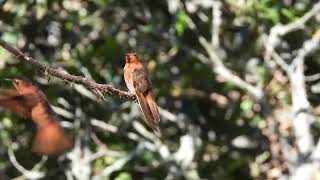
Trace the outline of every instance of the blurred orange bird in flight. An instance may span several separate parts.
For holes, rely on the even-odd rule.
[[[154,100],[151,81],[150,81],[147,69],[144,67],[136,53],[127,53],[125,56],[126,63],[124,69],[124,76],[125,82],[130,92],[135,94],[137,98],[142,112],[148,125],[154,130],[159,131],[160,115],[158,110],[157,105]]]
[[[33,142],[32,149],[35,152],[41,155],[53,155],[62,153],[72,148],[73,146],[73,142],[59,123],[59,119],[50,106],[44,94],[26,78],[16,78],[11,81],[17,90],[11,90],[4,94],[1,95],[5,97],[0,97],[0,106],[13,111],[22,117],[31,118],[36,125],[37,126],[37,130],[35,138]]]

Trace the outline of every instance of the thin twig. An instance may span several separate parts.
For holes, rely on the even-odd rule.
[[[271,29],[267,40],[265,44],[266,50],[268,55],[270,55],[279,44],[281,41],[280,37],[285,35],[296,30],[304,28],[306,22],[319,13],[320,9],[320,2],[319,2],[315,4],[311,10],[306,13],[305,14],[305,15],[295,21],[285,25],[279,24],[280,25],[276,25],[272,28]],[[282,67],[280,68],[286,67],[279,64]],[[276,61],[277,63],[280,61]]]
[[[269,52],[272,57],[275,61],[284,71],[289,72],[290,67],[288,63],[273,49],[270,49],[270,52]]]
[[[294,31],[300,29],[304,28],[305,23],[313,17],[319,13],[320,9],[320,2],[319,2],[315,4],[311,10],[304,14],[305,15],[295,21],[286,25],[282,27],[281,31],[279,31],[279,34],[282,36],[289,33]]]
[[[119,159],[112,164],[103,169],[100,173],[92,177],[93,180],[103,179],[103,177],[109,177],[112,172],[120,170],[123,166],[127,164],[133,157],[137,155],[145,148],[143,143],[140,143],[136,149],[123,156],[123,157]]]
[[[304,63],[304,61],[305,57],[317,49],[318,49],[320,41],[320,36],[318,35],[316,35],[311,38],[311,39],[304,42],[302,48],[299,49],[298,52],[297,56],[294,59],[290,66],[291,66],[291,70],[294,71],[294,70],[299,64]]]
[[[211,35],[212,33],[211,42],[212,46],[215,48],[219,47],[220,43],[219,37],[220,31],[220,27],[222,22],[221,15],[222,15],[221,8],[221,2],[217,1],[213,1],[212,6],[212,24]]]
[[[125,154],[122,152],[114,151],[110,150],[105,147],[101,147],[96,153],[92,154],[91,155],[88,159],[90,162],[95,160],[99,158],[107,156],[108,157],[121,157]]]
[[[97,127],[98,127],[106,131],[114,133],[118,132],[118,128],[117,127],[107,123],[101,120],[95,119],[94,118],[90,120],[91,125]]]
[[[310,76],[305,76],[305,81],[308,82],[318,81],[320,78],[320,73],[316,73],[318,74],[308,75]]]

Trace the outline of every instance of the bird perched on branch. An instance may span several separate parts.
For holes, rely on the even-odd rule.
[[[158,110],[157,105],[154,100],[151,81],[150,81],[147,69],[144,67],[136,53],[129,53],[125,55],[126,63],[124,69],[124,76],[125,82],[130,92],[135,94],[137,98],[142,112],[148,125],[154,130],[159,131],[160,116]]]
[[[37,130],[35,138],[33,142],[32,149],[35,152],[41,155],[53,155],[62,153],[68,150],[73,147],[73,143],[70,137],[66,133],[64,129],[60,126],[58,117],[54,112],[50,106],[44,94],[26,78],[16,78],[11,81],[17,90],[10,90],[6,93],[0,92],[0,106],[13,111],[22,117],[31,118],[36,125],[37,126]]]

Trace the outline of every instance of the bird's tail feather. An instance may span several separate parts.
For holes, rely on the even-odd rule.
[[[160,118],[158,119],[156,119],[160,116],[157,116],[158,111],[156,110],[157,113],[155,113],[155,109],[156,105],[154,106],[155,103],[150,101],[149,94],[145,97],[142,93],[136,93],[138,101],[140,105],[140,107],[147,122],[147,123],[153,130],[158,131],[159,131],[159,122]],[[152,100],[153,102],[153,98],[151,96]]]
[[[149,93],[146,97],[146,99],[148,103],[150,109],[153,115],[155,121],[158,126],[159,126],[160,120],[160,115],[158,110],[157,105],[154,100],[152,94]]]

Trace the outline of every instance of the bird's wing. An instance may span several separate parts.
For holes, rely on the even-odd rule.
[[[0,95],[0,107],[2,107],[6,109],[8,109],[15,112],[16,113],[20,116],[23,117],[30,117],[30,113],[31,111],[30,107],[27,106],[25,97],[20,95],[16,92],[16,93],[10,91],[10,93],[8,90],[8,94],[5,95],[4,93]]]
[[[159,122],[160,120],[158,111],[155,103],[152,96],[151,83],[144,69],[137,69],[133,72],[132,76],[133,80],[133,84],[137,98],[144,116],[149,126],[154,130],[159,131]]]
[[[139,69],[134,70],[132,76],[133,81],[133,85],[136,91],[145,95],[151,90],[151,83],[150,79],[149,79],[147,74],[143,68],[139,68]]]
[[[4,89],[0,88],[0,98],[5,98],[9,97],[16,96],[18,95],[18,91],[14,89]]]

